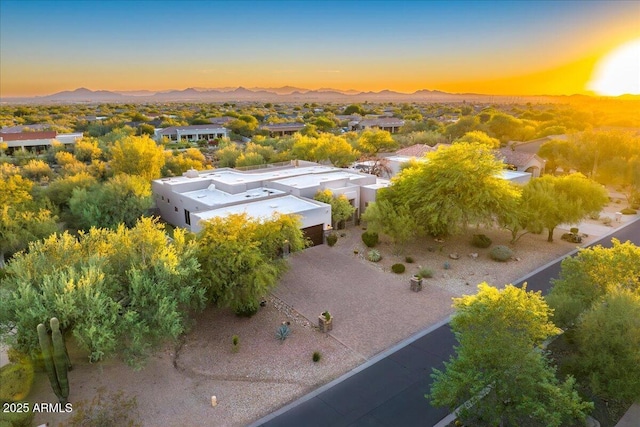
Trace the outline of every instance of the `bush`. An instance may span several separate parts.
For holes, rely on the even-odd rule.
[[[313,362],[317,363],[318,362],[321,360],[321,353],[317,351],[314,351],[312,357]]]
[[[236,353],[239,351],[239,336],[237,335],[233,335],[232,338],[232,350],[235,354]]]
[[[570,228],[570,233],[574,234],[578,234],[579,230],[579,229],[575,227],[571,227],[573,228]]]
[[[22,363],[10,363],[0,368],[0,400],[5,401],[17,401],[24,400],[29,393],[34,377],[34,369],[33,365],[29,360]]]
[[[235,309],[235,314],[240,317],[245,317],[249,318],[256,314],[259,308],[258,304],[247,304],[242,306]]]
[[[629,208],[625,208],[620,211],[623,215],[633,215],[637,214],[637,211],[635,209]]]
[[[445,261],[443,265],[443,267],[445,270],[449,270],[451,267],[450,263],[447,261]]]
[[[142,424],[137,420],[138,416],[137,409],[137,401],[135,397],[125,398],[123,392],[113,393],[108,396],[104,396],[104,389],[99,389],[98,394],[93,398],[91,402],[81,401],[73,405],[73,417],[64,425],[70,427],[98,426],[103,427],[134,426],[141,426]]]
[[[338,235],[335,233],[331,233],[326,236],[327,244],[331,247],[335,245],[338,239]]]
[[[362,240],[365,244],[366,246],[371,248],[375,246],[378,243],[379,239],[378,233],[366,231],[362,235]]]
[[[405,265],[401,263],[397,263],[392,265],[391,269],[394,273],[399,274],[400,274],[404,273],[405,269]]]
[[[611,225],[612,221],[613,220],[609,217],[607,216],[603,216],[601,222],[605,225]]]
[[[490,257],[494,260],[501,262],[505,262],[509,260],[513,257],[514,253],[511,249],[506,246],[502,245],[498,245],[491,249],[490,253]]]
[[[382,258],[380,252],[374,249],[372,249],[368,254],[368,260],[372,262],[379,262]]]
[[[429,278],[433,277],[433,272],[431,269],[425,268],[421,268],[416,275],[417,276],[421,278]]]
[[[414,259],[412,257],[408,256],[405,258],[405,262],[408,263],[413,263],[414,261]]]
[[[487,248],[492,245],[492,240],[487,236],[483,234],[474,234],[472,238],[472,243],[471,241],[472,246],[480,248]]]

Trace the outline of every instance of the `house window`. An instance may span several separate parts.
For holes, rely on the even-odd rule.
[[[190,212],[188,210],[184,209],[185,222],[187,225],[191,225],[190,218]]]
[[[167,203],[171,204],[170,203],[170,199],[168,198],[167,198]]]
[[[175,213],[176,212],[178,212],[178,209],[176,205],[174,208]]]
[[[165,199],[165,197],[163,195],[162,198],[163,202]]]

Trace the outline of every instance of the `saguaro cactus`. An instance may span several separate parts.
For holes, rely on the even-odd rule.
[[[54,392],[60,401],[66,403],[66,398],[63,398],[61,389],[57,377],[54,363],[51,351],[52,343],[46,328],[44,324],[38,324],[37,329],[39,342],[41,349],[43,360],[51,386]]]
[[[69,360],[61,331],[60,331],[58,318],[50,318],[50,325],[52,330],[53,352],[53,360],[56,372],[56,376],[60,387],[62,396],[67,399],[69,394],[69,384],[67,375],[69,366]]]
[[[51,386],[54,392],[62,404],[66,404],[69,393],[69,384],[67,374],[70,367],[69,359],[57,318],[51,318],[50,323],[52,331],[52,336],[50,337],[45,325],[40,323],[37,327],[38,337],[42,353],[44,363]]]

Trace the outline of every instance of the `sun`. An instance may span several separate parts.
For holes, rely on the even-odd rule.
[[[587,88],[595,92],[600,95],[609,96],[616,96],[626,94],[640,94],[640,38],[632,41],[628,42],[614,50],[598,62],[593,73]]]

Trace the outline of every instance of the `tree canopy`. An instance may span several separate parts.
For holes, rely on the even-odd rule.
[[[446,362],[444,371],[434,370],[434,380],[429,397],[434,405],[447,406],[452,410],[470,400],[471,405],[465,405],[457,415],[466,424],[480,426],[513,425],[524,426],[563,426],[584,418],[593,405],[582,401],[574,389],[575,381],[570,377],[564,381],[559,381],[544,354],[537,348],[548,338],[560,332],[550,320],[551,311],[540,294],[508,285],[501,291],[484,283],[479,285],[477,295],[454,298],[454,305],[457,310],[450,323],[459,344],[456,348],[456,355]]]
[[[524,209],[532,213],[538,227],[548,228],[548,241],[552,242],[555,228],[562,223],[575,224],[590,214],[600,212],[608,201],[608,194],[605,188],[581,174],[573,174],[556,177],[549,175],[533,179],[524,186],[522,194]]]
[[[53,235],[41,241],[30,243],[29,251],[17,255],[7,266],[6,276],[0,283],[0,293],[3,303],[0,309],[0,330],[3,340],[16,349],[34,354],[38,353],[37,325],[57,316],[64,332],[71,333],[90,354],[90,360],[97,361],[114,354],[123,355],[128,362],[135,365],[141,361],[156,344],[166,339],[175,339],[186,330],[186,317],[190,309],[204,307],[204,291],[200,288],[197,275],[198,267],[194,243],[187,240],[183,231],[177,229],[171,242],[167,240],[163,227],[153,219],[142,219],[131,229],[121,226],[114,230],[92,228],[88,233],[80,233],[77,238],[67,233]]]
[[[336,196],[328,189],[323,190],[319,190],[314,197],[315,200],[331,205],[331,210],[332,222],[334,226],[342,221],[349,220],[356,210],[345,195],[340,195]]]
[[[454,234],[470,224],[491,223],[496,213],[502,211],[509,200],[517,196],[517,192],[512,185],[498,176],[504,165],[496,159],[491,149],[483,144],[458,143],[448,147],[442,147],[433,153],[428,153],[424,162],[414,162],[403,170],[394,179],[390,187],[379,195],[378,200],[386,200],[397,206],[406,206],[417,223],[421,224],[426,232],[436,235]]]
[[[149,181],[161,177],[161,170],[165,162],[164,149],[160,146],[148,136],[143,136],[127,136],[117,140],[113,144],[110,151],[111,157],[111,167],[115,173],[125,173],[131,175],[138,175]]]
[[[276,285],[277,280],[284,271],[287,265],[280,255],[287,244],[291,252],[303,249],[307,243],[300,229],[299,219],[295,216],[279,215],[263,220],[252,218],[245,214],[235,214],[224,217],[216,217],[203,222],[203,228],[197,235],[198,249],[198,259],[201,265],[200,278],[206,289],[208,299],[220,306],[232,308],[236,313],[253,313],[258,307],[261,298]]]

